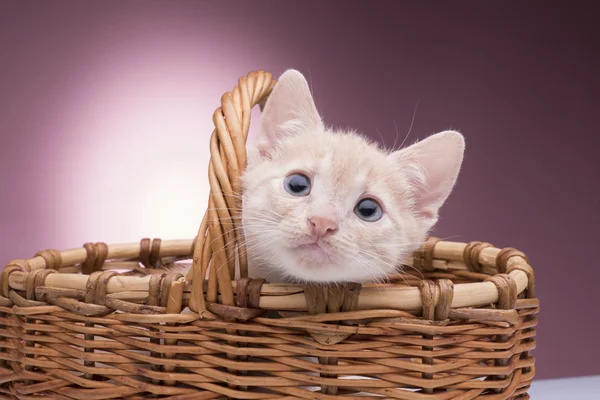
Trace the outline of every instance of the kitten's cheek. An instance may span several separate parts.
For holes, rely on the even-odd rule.
[[[286,192],[285,193],[283,178],[276,178],[271,180],[269,184],[270,192],[270,193],[274,195],[281,196],[285,194]]]

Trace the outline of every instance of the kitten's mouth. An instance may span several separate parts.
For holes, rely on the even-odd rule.
[[[322,250],[326,250],[329,246],[329,245],[319,238],[315,238],[313,237],[310,242],[308,241],[297,246],[295,247],[298,249],[305,249],[309,250],[311,249],[316,250],[320,249]]]
[[[301,250],[314,251],[324,251],[323,247],[317,242],[315,242],[313,243],[303,244],[297,247],[297,249]]]
[[[327,248],[328,246],[320,241],[315,241],[315,242],[303,244],[296,247],[295,249],[312,258],[319,260],[330,260],[330,253]]]

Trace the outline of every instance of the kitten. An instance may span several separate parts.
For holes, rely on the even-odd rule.
[[[250,277],[263,277],[272,282],[305,282],[378,281],[394,271],[404,259],[420,246],[438,219],[438,211],[449,195],[456,181],[462,162],[465,144],[462,134],[454,131],[441,132],[404,149],[390,152],[356,133],[331,130],[324,125],[315,105],[308,85],[303,75],[296,70],[288,70],[280,78],[266,104],[262,115],[260,129],[255,142],[249,145],[247,167],[242,177],[243,191],[243,206],[242,219],[249,261]]]

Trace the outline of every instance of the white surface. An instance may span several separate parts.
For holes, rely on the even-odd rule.
[[[590,377],[582,377],[548,380],[534,380],[532,384],[531,388],[528,392],[533,400],[600,400],[600,376],[592,376]]]

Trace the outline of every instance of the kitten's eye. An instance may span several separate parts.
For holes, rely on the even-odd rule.
[[[311,188],[311,184],[309,178],[302,174],[297,173],[289,175],[285,180],[284,183],[285,190],[290,194],[294,196],[307,196],[310,192]]]
[[[356,206],[354,210],[355,214],[360,218],[365,221],[370,222],[374,222],[378,220],[382,217],[383,213],[381,206],[376,201],[372,199],[367,198],[360,201]]]

